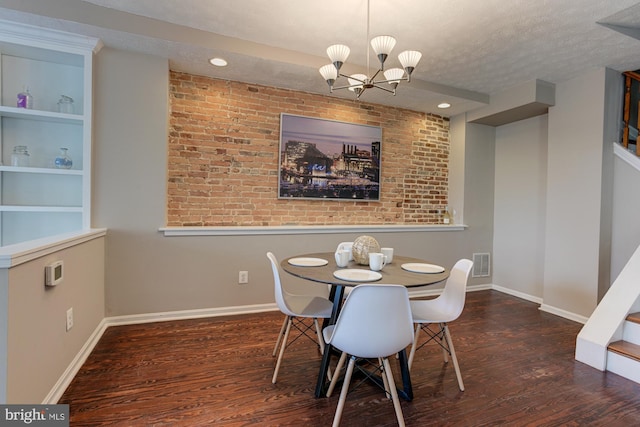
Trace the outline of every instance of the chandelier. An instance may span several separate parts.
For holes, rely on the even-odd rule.
[[[342,44],[335,44],[327,48],[327,53],[332,63],[323,66],[318,70],[329,86],[331,94],[333,90],[348,89],[356,94],[358,100],[364,91],[371,88],[377,88],[395,95],[398,84],[402,81],[410,81],[411,75],[423,55],[418,51],[407,50],[400,53],[397,57],[403,68],[392,68],[384,71],[384,64],[396,43],[396,39],[392,36],[384,35],[372,38],[370,43],[379,61],[379,69],[370,77],[364,74],[356,74],[348,75],[342,74],[340,70],[350,53],[349,47]],[[370,13],[370,0],[367,1],[367,41],[369,41]],[[334,86],[339,77],[347,78],[348,84],[341,86]],[[367,73],[369,73],[369,52],[367,48]]]

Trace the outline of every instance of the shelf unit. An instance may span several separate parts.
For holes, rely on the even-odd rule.
[[[91,205],[92,86],[93,78],[93,56],[103,46],[98,39],[0,20],[0,247],[90,228]],[[11,160],[12,149],[19,145],[28,146],[29,166],[13,166]],[[62,147],[67,148],[73,163],[71,169],[56,169],[54,162]],[[33,97],[33,109],[17,108],[17,94],[28,88]],[[73,98],[73,113],[58,113],[58,101],[64,95]]]

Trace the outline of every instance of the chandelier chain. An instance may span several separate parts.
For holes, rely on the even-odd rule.
[[[366,34],[365,47],[367,54],[366,58],[367,70],[367,76],[370,76],[370,49],[369,45],[370,35],[370,0],[367,0],[367,21]]]

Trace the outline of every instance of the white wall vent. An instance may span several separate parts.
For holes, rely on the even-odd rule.
[[[473,253],[473,262],[472,277],[486,277],[490,276],[490,253]]]

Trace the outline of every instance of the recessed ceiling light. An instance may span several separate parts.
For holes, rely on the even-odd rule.
[[[227,65],[227,61],[221,58],[215,57],[217,58],[211,58],[209,61],[212,65],[222,67]]]
[[[438,104],[437,108],[445,109],[451,107],[451,104],[447,103],[448,102],[445,102]]]

